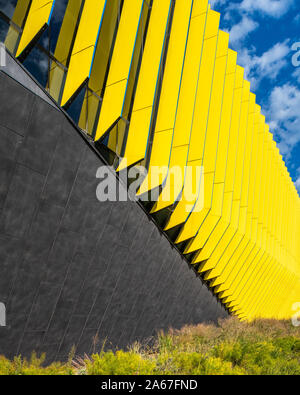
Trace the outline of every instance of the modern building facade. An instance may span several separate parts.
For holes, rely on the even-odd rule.
[[[102,241],[94,259],[94,269],[106,280],[93,291],[111,289],[117,277],[117,268],[122,263],[127,280],[115,288],[116,299],[124,299],[119,292],[130,293],[133,303],[148,291],[134,288],[135,269],[147,271],[167,270],[172,282],[176,279],[185,297],[176,303],[173,292],[160,277],[148,314],[150,331],[167,326],[207,320],[206,314],[198,315],[197,305],[205,302],[209,295],[215,295],[208,305],[218,300],[209,319],[225,316],[225,309],[241,319],[270,318],[291,318],[293,304],[300,300],[300,200],[264,117],[241,67],[237,63],[237,54],[229,48],[229,35],[219,29],[220,15],[211,9],[207,0],[44,0],[21,0],[10,2],[10,16],[5,8],[1,11],[1,38],[5,44],[11,67],[3,68],[1,76],[1,94],[5,103],[18,103],[18,109],[5,106],[0,118],[7,141],[14,141],[12,154],[15,168],[7,190],[3,195],[1,232],[6,245],[6,237],[22,235],[23,244],[15,258],[19,265],[30,249],[26,244],[31,238],[28,226],[35,223],[29,215],[27,226],[21,222],[22,210],[29,207],[32,215],[40,213],[31,202],[33,196],[44,204],[44,225],[48,229],[56,214],[61,224],[59,240],[63,258],[56,259],[41,248],[41,260],[47,272],[56,271],[45,278],[36,280],[39,290],[27,307],[38,315],[39,292],[52,294],[51,280],[63,295],[61,282],[65,281],[64,262],[73,262],[69,255],[74,247],[70,232],[86,233],[78,255],[89,255],[96,247],[99,233],[114,251],[106,252]],[[97,182],[95,159],[112,166],[117,182],[128,181],[128,170],[146,169],[136,192],[137,203],[94,203],[96,192],[83,183],[76,186],[78,173]],[[33,185],[18,210],[8,198],[12,192],[21,193],[24,174],[29,169],[36,171],[42,178],[29,176],[28,183]],[[26,324],[21,333],[35,339],[34,330],[40,332],[40,343],[51,347],[51,342],[46,340],[49,326],[27,331],[31,320],[26,313]],[[102,319],[106,313],[100,308],[110,306],[100,298],[92,315],[78,314],[92,321]],[[160,294],[163,289],[177,306],[165,319],[157,314],[161,302],[163,310],[169,305],[168,296]],[[12,295],[17,280],[12,267],[7,263],[7,273],[13,278],[8,295]],[[105,270],[112,253],[119,255],[115,260],[116,269]],[[102,217],[111,205],[113,213],[104,228]],[[158,278],[153,274],[152,280],[145,277],[143,287],[151,287]],[[142,252],[131,243],[140,232]],[[32,93],[25,93],[11,81],[12,76]],[[51,205],[61,208],[62,212],[45,214]],[[126,219],[133,204],[137,207],[128,224]],[[131,341],[125,328],[122,334],[124,344]],[[80,328],[92,334],[100,326]],[[170,259],[176,267],[167,269],[165,260]],[[52,173],[55,160],[62,173]],[[184,312],[185,303],[190,304],[189,319]],[[143,226],[148,220],[155,236]],[[29,76],[25,76],[25,68],[38,81],[39,85]],[[126,248],[128,257],[123,261],[122,248]],[[183,279],[194,272],[190,284]],[[62,311],[69,310],[64,296]],[[126,317],[124,305],[121,316],[127,323]],[[86,221],[94,225],[85,230]],[[18,94],[28,98],[23,103]],[[140,217],[143,225],[138,232]],[[68,137],[62,135],[64,126]],[[182,258],[188,264],[180,265]],[[19,155],[18,144],[23,146]],[[115,231],[120,226],[124,231]]]

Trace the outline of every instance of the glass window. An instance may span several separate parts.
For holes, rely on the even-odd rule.
[[[13,15],[17,2],[17,0],[0,0],[0,11],[4,13],[8,18],[12,19]]]

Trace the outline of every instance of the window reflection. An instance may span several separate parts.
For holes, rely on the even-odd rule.
[[[12,19],[13,15],[17,2],[17,0],[0,0],[0,11],[2,11],[8,18]]]

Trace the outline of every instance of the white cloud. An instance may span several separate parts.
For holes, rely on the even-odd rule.
[[[261,81],[266,78],[270,80],[276,80],[279,74],[284,68],[288,66],[288,55],[290,52],[289,39],[281,43],[276,43],[275,45],[260,56],[255,55],[255,47],[249,50],[245,49],[241,49],[239,52],[238,59],[239,63],[245,68],[246,78],[250,80],[252,84],[252,89],[257,89]]]
[[[240,42],[244,40],[248,35],[259,27],[259,24],[252,19],[246,16],[243,16],[240,22],[232,27],[230,31],[229,30],[230,36],[230,43],[236,46],[239,46]]]
[[[243,0],[240,6],[241,10],[252,13],[259,12],[264,14],[275,18],[279,18],[287,13],[291,7],[294,3],[294,0]]]
[[[270,97],[268,117],[272,120],[270,124],[271,129],[274,134],[279,140],[278,146],[287,164],[292,158],[293,151],[299,147],[300,143],[300,114],[299,110],[300,106],[300,89],[290,84],[286,84],[280,87],[275,87],[272,92]],[[296,172],[295,185],[300,194],[300,168],[298,168]]]
[[[296,178],[295,185],[297,190],[298,190],[300,196],[300,167],[299,167],[296,172]]]
[[[233,12],[238,12],[241,14],[245,13],[250,14],[258,13],[269,16],[275,18],[279,18],[286,14],[291,8],[294,4],[296,0],[240,0],[240,2],[233,1],[229,0],[211,0],[210,2],[213,7],[226,5],[228,11]]]
[[[215,8],[217,6],[221,5],[221,6],[226,4],[227,2],[227,0],[210,0],[210,4],[212,8]]]
[[[272,92],[270,98],[268,115],[271,120],[270,126],[273,132],[280,140],[279,147],[281,151],[282,155],[284,155],[287,160],[289,160],[293,151],[300,143],[300,114],[299,110],[300,106],[300,91],[297,87],[288,83],[279,87],[275,87]]]
[[[255,56],[254,61],[257,65],[261,74],[262,72],[264,76],[268,76],[271,79],[275,79],[279,73],[282,69],[288,63],[287,56],[290,53],[289,40],[287,40],[281,43],[276,43],[272,48],[267,51],[260,57]]]
[[[259,23],[255,20],[256,14],[260,14],[262,16],[267,16],[275,18],[279,18],[286,14],[294,4],[295,0],[240,0],[239,2],[228,0],[210,0],[212,8],[224,7],[223,12],[224,20],[230,23],[230,21],[235,21],[238,17],[238,22],[233,25],[229,30],[230,36],[230,41],[234,49],[239,50],[243,47],[243,42],[249,34],[255,31],[259,27]]]
[[[213,9],[218,5],[219,5],[220,1],[218,0],[210,0],[209,2],[211,6]]]

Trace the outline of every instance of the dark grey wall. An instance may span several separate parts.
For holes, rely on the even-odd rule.
[[[158,330],[206,321],[214,321],[228,314],[179,255],[136,203],[99,203],[96,198],[96,170],[104,164],[62,112],[36,94],[30,85],[31,92],[0,70],[0,301],[7,305],[7,328],[0,328],[0,353],[11,357],[17,354],[30,355],[33,350],[47,353],[49,362],[55,359],[66,359],[73,344],[77,346],[77,354],[93,352],[93,339],[97,333],[99,340],[97,351],[107,337],[107,343],[121,348],[136,340],[141,340],[154,335]]]

